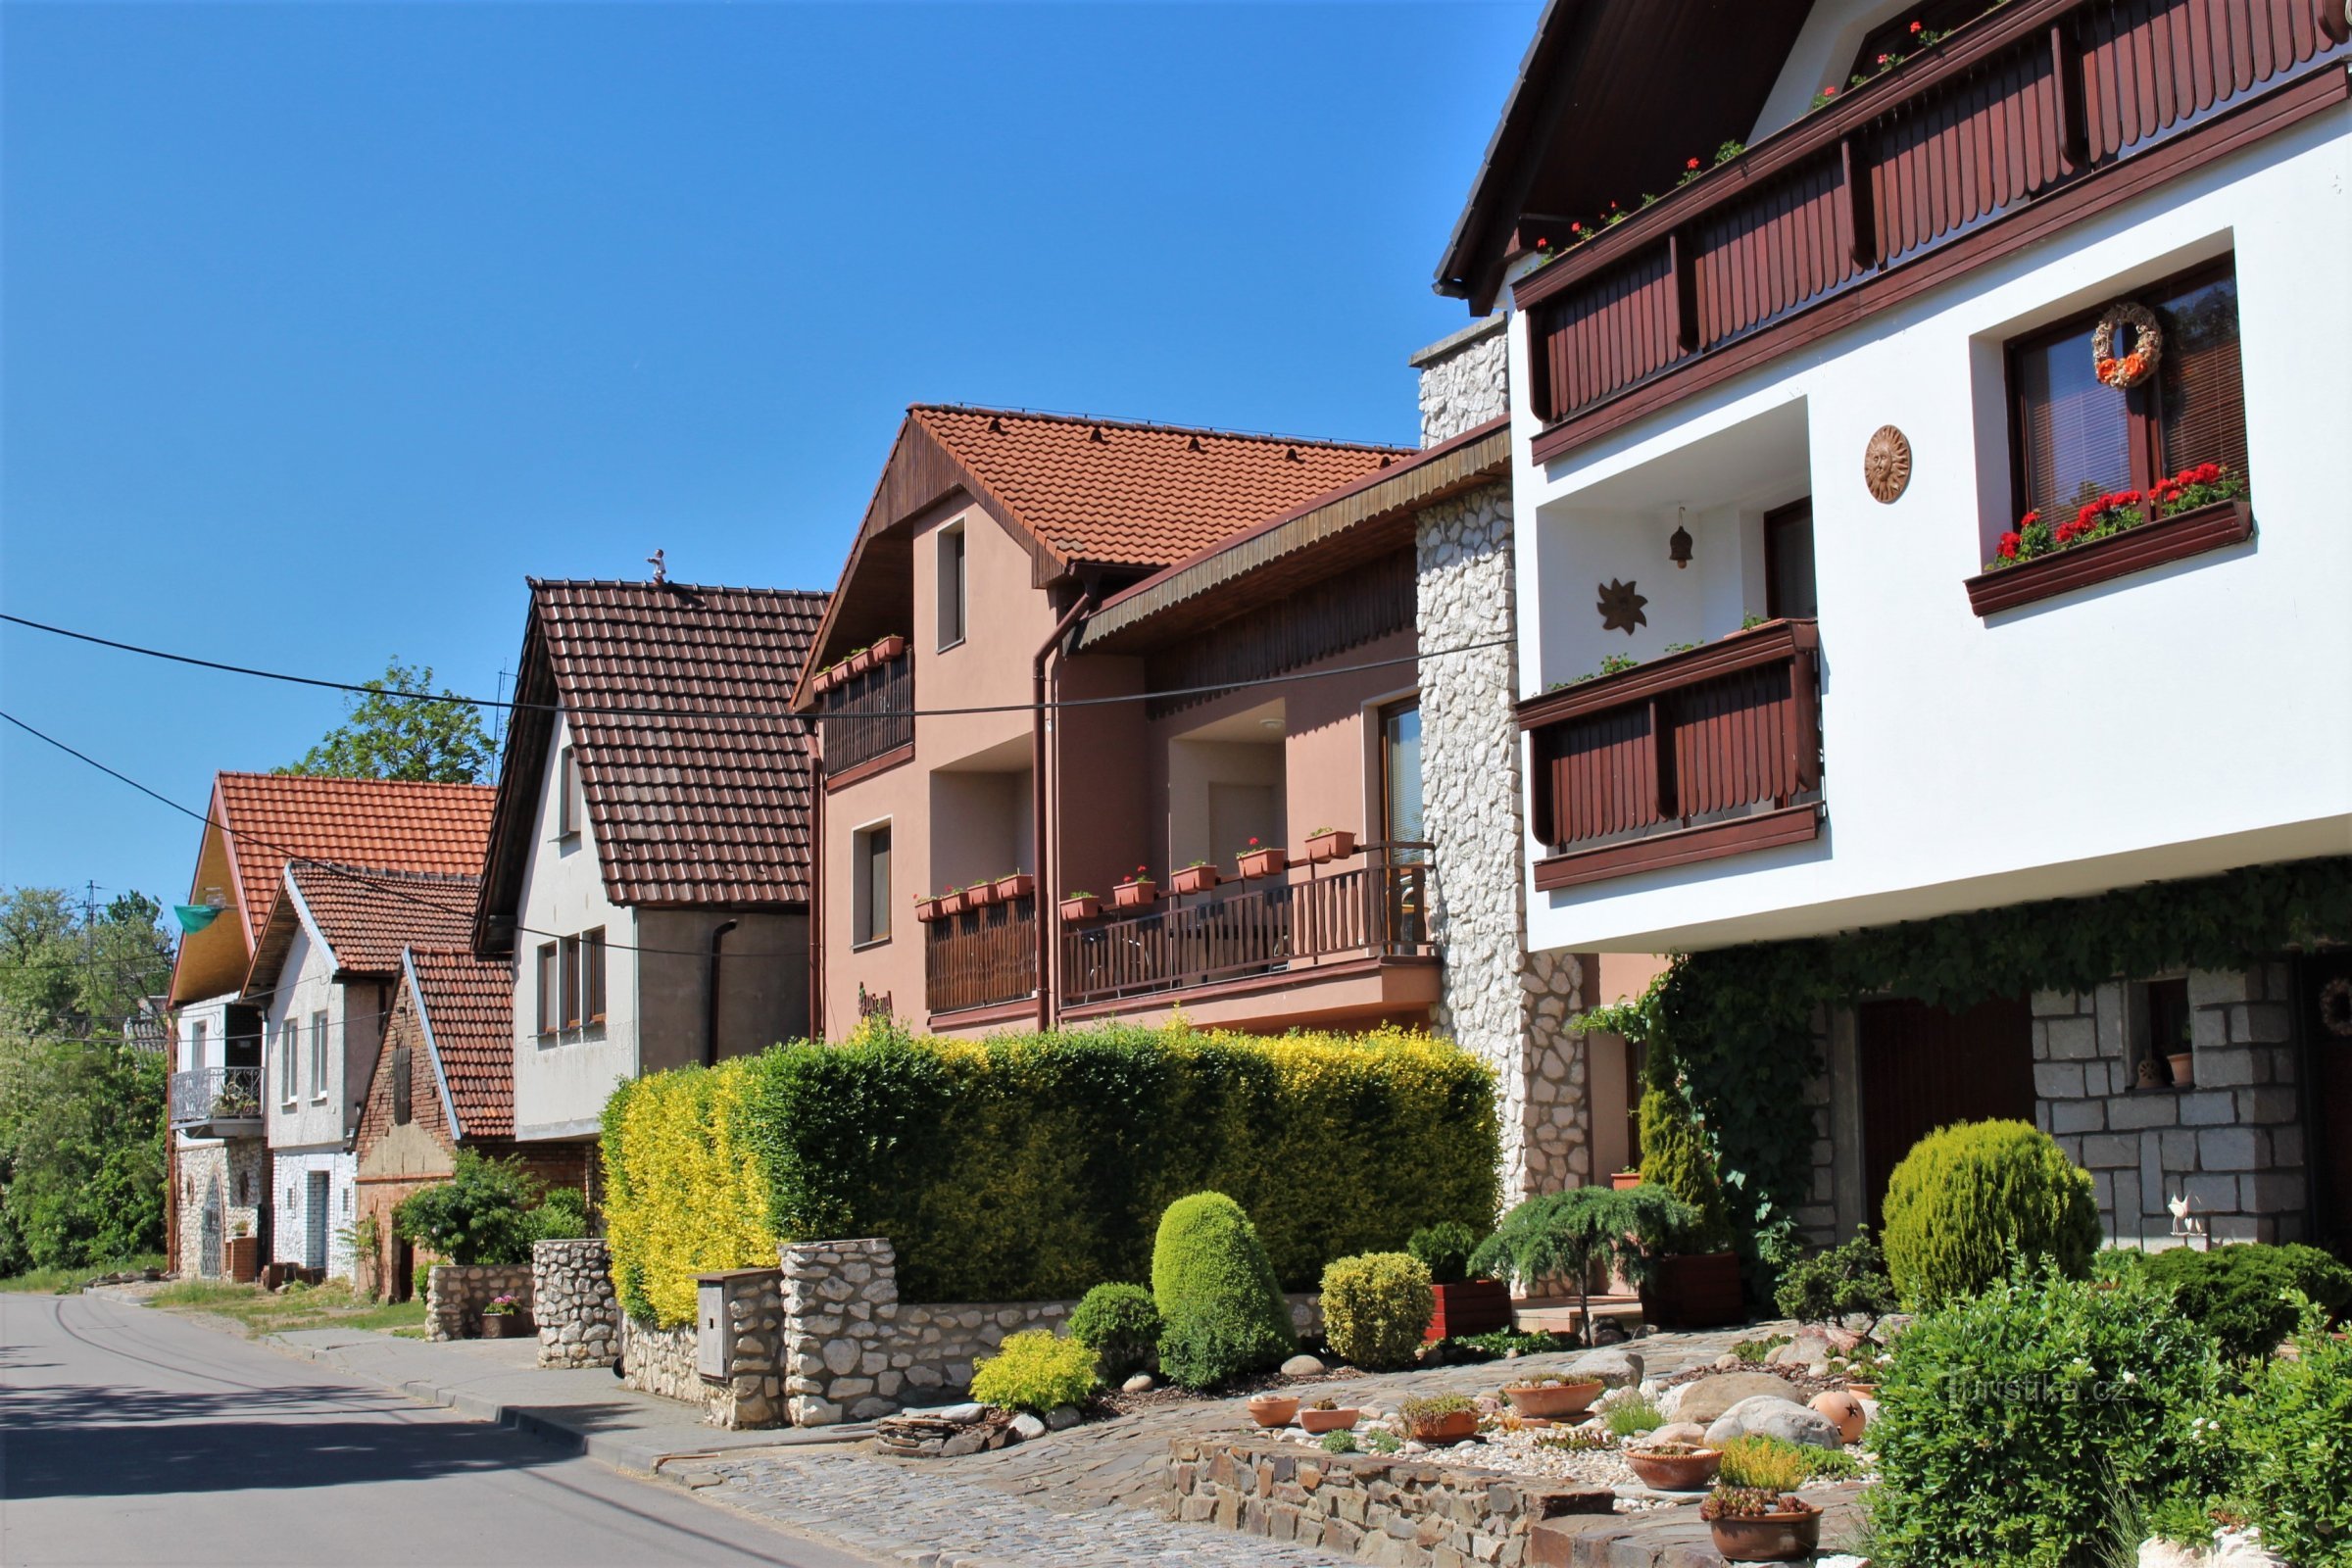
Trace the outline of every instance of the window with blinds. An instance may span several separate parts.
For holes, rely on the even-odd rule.
[[[2104,493],[2145,489],[2156,480],[2201,463],[2217,462],[2246,472],[2246,442],[2234,273],[2226,261],[2133,292],[2130,297],[2150,307],[2163,328],[2164,340],[2156,376],[2128,391],[2102,385],[2095,375],[2091,343],[2099,313],[2094,311],[2017,340],[2008,347],[2017,515],[2035,510],[2058,521]]]

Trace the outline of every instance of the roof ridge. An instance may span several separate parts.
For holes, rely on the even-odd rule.
[[[1078,413],[949,403],[918,403],[908,405],[908,414],[937,413],[972,415],[1179,435],[1204,436],[1271,445],[1307,446],[1340,451],[1382,453],[1407,453],[1416,449],[1411,446],[1218,427],[1099,416]]]
[[[288,858],[289,869],[310,868],[369,877],[452,885],[477,885],[480,879],[478,873],[421,871],[352,863],[306,856],[295,856]]]
[[[823,600],[829,596],[831,590],[686,582],[672,577],[658,583],[650,579],[544,578],[525,575],[525,584],[535,592],[544,588],[624,588],[647,589],[666,588],[701,593],[726,593]]]
[[[405,789],[495,790],[495,785],[451,781],[389,779],[346,775],[283,773],[271,770],[237,769],[218,769],[216,779],[227,778],[281,781],[306,787],[322,784],[400,788]]]

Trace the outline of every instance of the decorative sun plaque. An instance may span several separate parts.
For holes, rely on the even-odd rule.
[[[1874,498],[1883,504],[1891,504],[1905,492],[1912,472],[1913,459],[1911,446],[1903,432],[1889,423],[1879,428],[1869,439],[1864,458],[1863,470],[1867,488]]]
[[[1602,617],[1604,630],[1622,630],[1632,637],[1637,626],[1647,624],[1642,607],[1646,605],[1646,597],[1638,593],[1636,583],[1612,579],[1610,583],[1598,586],[1597,608]]]

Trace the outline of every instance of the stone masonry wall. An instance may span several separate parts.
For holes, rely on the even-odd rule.
[[[1422,447],[1428,448],[1508,413],[1506,317],[1497,315],[1479,321],[1412,355],[1408,363],[1418,371]]]
[[[609,1246],[600,1239],[541,1241],[533,1247],[532,1289],[539,1347],[538,1365],[545,1367],[610,1367],[619,1357],[619,1311],[612,1279]]]
[[[732,1429],[760,1429],[786,1424],[781,1354],[785,1340],[780,1277],[775,1270],[748,1269],[698,1277],[720,1285],[725,1337],[732,1341],[731,1376],[717,1383],[701,1375],[699,1325],[662,1328],[620,1315],[620,1358],[624,1383],[632,1389],[701,1406],[707,1423]]]
[[[1586,1042],[1565,1027],[1581,1006],[1582,965],[1572,954],[1525,952],[1521,741],[1511,710],[1517,688],[1515,649],[1508,645],[1422,660],[1421,673],[1423,829],[1435,849],[1441,891],[1435,932],[1446,956],[1438,1026],[1497,1068],[1500,1085],[1505,1202],[1592,1180]],[[1499,482],[1426,510],[1417,527],[1417,627],[1425,654],[1512,636],[1514,584],[1509,486]]]
[[[1571,1514],[1611,1512],[1611,1490],[1457,1465],[1356,1454],[1327,1456],[1283,1444],[1179,1439],[1171,1445],[1171,1478],[1178,1520],[1216,1525],[1366,1562],[1428,1568],[1464,1568],[1473,1563],[1514,1568],[1530,1562],[1529,1532],[1540,1521]]]
[[[2115,1245],[2175,1246],[2167,1198],[2188,1195],[2214,1242],[2306,1240],[2308,1190],[2291,1036],[2292,1018],[2288,965],[2266,962],[2241,971],[2194,971],[2187,978],[2194,1083],[2189,1089],[2134,1087],[2141,1047],[2131,1011],[2138,1003],[2131,983],[2109,982],[2089,994],[2036,993],[2032,1000],[2037,1124],[2092,1174],[2106,1236]]]
[[[525,1264],[433,1264],[427,1275],[427,1336],[436,1342],[479,1337],[482,1309],[500,1295],[514,1296],[526,1315],[532,1312],[532,1266]]]

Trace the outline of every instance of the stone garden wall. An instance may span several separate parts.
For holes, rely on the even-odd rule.
[[[1554,1484],[1487,1469],[1363,1454],[1320,1455],[1287,1444],[1180,1439],[1171,1446],[1171,1478],[1178,1520],[1220,1526],[1366,1562],[1427,1568],[1473,1564],[1517,1568],[1532,1561],[1529,1532],[1544,1519],[1612,1511],[1611,1490],[1566,1482]]]
[[[619,1313],[611,1275],[610,1250],[602,1239],[540,1241],[533,1247],[532,1291],[539,1345],[538,1364],[544,1367],[609,1367],[619,1357]]]
[[[724,1381],[713,1382],[702,1376],[698,1324],[666,1329],[620,1317],[620,1353],[624,1384],[633,1389],[702,1406],[709,1424],[741,1430],[785,1425],[781,1358],[783,1315],[778,1273],[773,1269],[746,1269],[699,1277],[720,1285],[726,1336],[732,1343],[731,1375]]]
[[[523,1314],[532,1313],[533,1270],[529,1264],[433,1264],[427,1275],[427,1327],[430,1340],[443,1341],[476,1338],[480,1336],[482,1309],[500,1295],[516,1297]]]

